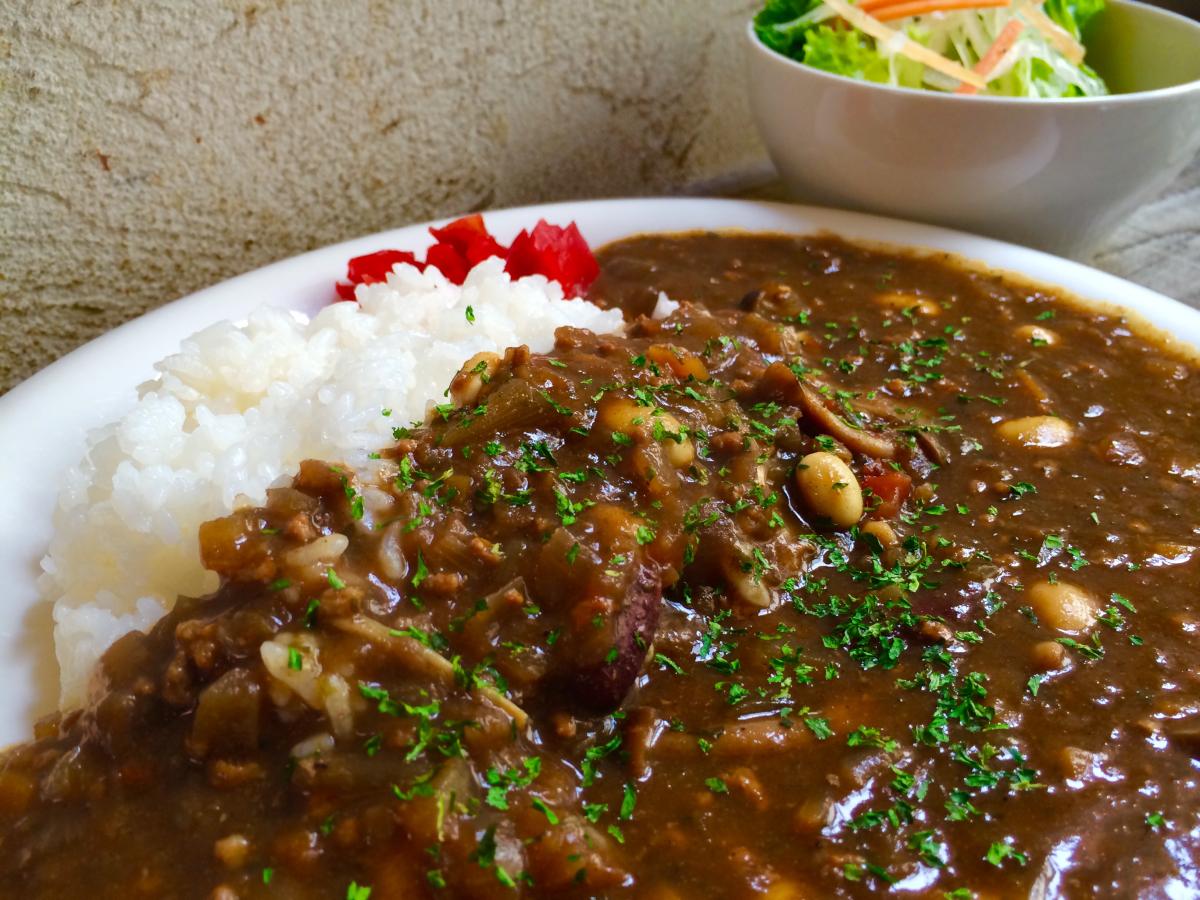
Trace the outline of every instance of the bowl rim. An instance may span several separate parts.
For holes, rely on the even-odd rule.
[[[1177,85],[1142,91],[1086,97],[1042,98],[1015,97],[981,94],[961,94],[896,86],[858,79],[812,67],[791,58],[767,46],[758,36],[755,29],[754,17],[750,17],[746,27],[748,37],[754,50],[767,55],[773,60],[794,68],[820,80],[828,80],[834,84],[850,84],[862,86],[866,89],[902,95],[907,98],[922,97],[933,103],[969,103],[1014,106],[1030,105],[1035,108],[1059,107],[1066,108],[1133,104],[1170,99],[1176,96],[1200,92],[1200,77]],[[1161,17],[1179,28],[1194,30],[1200,40],[1200,23],[1180,14],[1135,0],[1106,0],[1111,5],[1135,7],[1150,15]]]

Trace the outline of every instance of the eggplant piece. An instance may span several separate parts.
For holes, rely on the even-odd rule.
[[[641,671],[658,623],[667,568],[652,555],[650,546],[638,544],[638,522],[622,504],[601,503],[583,512],[572,530],[562,526],[548,539],[530,569],[529,587],[533,601],[562,625],[557,639],[547,647],[549,662],[546,690],[555,706],[597,712],[609,711],[621,703]]]
[[[233,755],[252,753],[258,746],[262,711],[263,691],[255,675],[247,669],[237,668],[228,670],[201,692],[196,708],[188,744],[190,752],[197,758],[226,754]]]
[[[644,666],[649,648],[656,630],[661,610],[663,587],[660,568],[648,563],[639,566],[619,609],[608,624],[610,649],[598,660],[583,661],[565,673],[565,695],[570,704],[595,712],[606,712],[619,706],[629,692]]]

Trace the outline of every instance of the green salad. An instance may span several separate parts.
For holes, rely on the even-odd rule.
[[[1017,97],[1052,98],[1097,96],[1109,93],[1103,80],[1085,62],[1081,35],[1086,23],[1104,7],[1102,0],[830,0],[769,0],[753,21],[757,35],[766,46],[790,58],[825,71],[862,80],[908,88]]]

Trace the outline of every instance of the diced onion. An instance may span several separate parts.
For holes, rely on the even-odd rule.
[[[331,563],[337,560],[349,546],[349,539],[344,535],[337,532],[321,536],[308,543],[292,549],[286,553],[285,560],[291,566],[300,567],[312,565],[319,563]]]
[[[307,634],[280,634],[260,646],[260,655],[267,670],[273,679],[297,695],[310,707],[326,714],[336,735],[345,738],[353,731],[353,714],[351,706],[351,690],[345,679],[336,674],[323,674],[317,637]],[[292,668],[291,649],[302,653],[300,668]]]
[[[319,754],[327,754],[333,751],[335,744],[335,738],[327,732],[320,732],[304,739],[293,746],[290,751],[290,756],[296,759],[300,759]]]

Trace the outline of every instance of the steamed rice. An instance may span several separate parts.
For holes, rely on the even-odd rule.
[[[390,444],[394,427],[423,417],[429,404],[438,401],[461,363],[476,352],[527,344],[536,352],[552,348],[554,329],[565,324],[607,333],[621,329],[621,313],[565,298],[558,284],[536,275],[511,281],[498,258],[477,265],[461,288],[450,283],[436,270],[399,265],[385,283],[357,287],[357,303],[334,303],[309,321],[286,311],[262,308],[241,325],[223,321],[185,340],[179,353],[157,364],[158,378],[140,387],[138,403],[122,419],[90,434],[86,458],[67,474],[55,515],[55,535],[43,564],[42,593],[54,604],[55,638],[64,707],[82,703],[93,666],[105,649],[126,631],[150,627],[181,595],[201,595],[217,588],[217,576],[200,566],[198,525],[246,503],[263,503],[267,487],[294,476],[303,458],[319,458],[361,468],[370,453]]]

